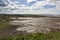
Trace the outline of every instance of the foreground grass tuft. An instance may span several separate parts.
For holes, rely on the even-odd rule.
[[[60,32],[52,32],[45,34],[41,33],[31,34],[21,34],[10,37],[5,38],[1,38],[0,40],[60,40]]]

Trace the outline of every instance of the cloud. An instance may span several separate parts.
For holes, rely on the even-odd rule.
[[[58,5],[60,5],[60,1],[51,0],[53,1],[49,0],[45,0],[47,1],[39,1],[31,6],[29,7],[23,7],[28,10],[24,12],[26,13],[35,14],[59,14],[60,10],[60,6]]]
[[[31,3],[33,1],[38,1],[36,2],[30,6],[22,4],[16,4],[20,2],[17,1],[13,2],[9,0],[3,0],[5,4],[6,4],[8,5],[4,7],[0,7],[0,13],[4,13],[7,14],[5,13],[12,14],[56,14],[60,12],[60,8],[59,4],[60,6],[60,1],[57,1],[57,2],[54,0],[55,1],[49,0],[40,1],[34,0],[27,0],[28,3]],[[6,3],[6,1],[7,1],[7,2]],[[55,4],[55,2],[56,2],[56,3]]]
[[[48,4],[43,6],[45,9],[56,8],[56,5],[50,5]]]
[[[21,3],[19,1],[15,1],[15,3]]]
[[[36,0],[26,0],[28,4],[29,3],[33,1],[38,1]]]
[[[13,13],[18,10],[19,10],[18,7],[19,9],[18,5],[17,5],[13,2],[12,2],[9,0],[4,0],[0,1],[6,3],[4,4],[8,6],[6,6],[0,7],[0,13],[6,14],[5,13],[7,14],[12,13]]]

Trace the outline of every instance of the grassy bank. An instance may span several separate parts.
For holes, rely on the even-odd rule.
[[[4,15],[0,15],[0,29],[5,28],[11,25],[9,23],[10,20],[10,17],[12,16]]]
[[[52,32],[45,34],[41,33],[31,34],[23,34],[12,36],[13,37],[1,38],[0,40],[60,40],[60,32]]]

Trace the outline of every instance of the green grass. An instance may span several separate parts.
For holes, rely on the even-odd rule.
[[[0,15],[0,29],[8,27],[10,24],[9,25],[10,17],[8,16]]]
[[[52,32],[45,34],[41,33],[29,34],[22,34],[9,37],[5,38],[1,38],[0,40],[60,40],[60,32]]]
[[[10,25],[6,22],[0,22],[0,29],[4,28],[9,26]]]

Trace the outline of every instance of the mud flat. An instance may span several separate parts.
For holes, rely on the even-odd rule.
[[[29,18],[31,19],[24,17],[26,18],[24,18],[21,20],[16,20],[10,21],[10,24],[15,25],[19,25],[21,26],[17,28],[16,31],[23,31],[24,32],[25,31],[27,33],[45,33],[53,31],[60,31],[60,18],[52,18],[48,17],[44,18],[46,17],[36,18]],[[27,20],[24,20],[25,19]]]
[[[2,29],[0,29],[0,39],[2,37],[11,36],[15,34],[19,34],[23,33],[21,34],[30,33],[44,33],[51,32],[60,31],[60,18],[53,18],[47,17],[35,18],[25,17],[23,18],[19,18],[18,20],[14,19],[16,20],[12,20],[9,22],[12,26]]]

